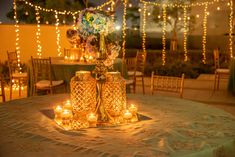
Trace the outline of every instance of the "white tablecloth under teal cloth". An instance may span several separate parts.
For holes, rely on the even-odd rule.
[[[114,127],[105,127],[91,128],[74,131],[66,131],[61,129],[53,120],[54,115],[52,109],[54,105],[69,98],[69,94],[61,94],[57,95],[52,95],[31,97],[7,102],[0,105],[0,156],[7,157],[49,157],[53,156],[66,157],[70,156],[83,157],[164,157],[235,157],[235,117],[226,112],[208,105],[183,99],[168,97],[132,94],[128,94],[128,103],[133,103],[138,105],[140,117],[141,121]]]

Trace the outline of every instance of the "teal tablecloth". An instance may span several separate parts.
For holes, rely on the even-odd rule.
[[[230,74],[228,82],[228,89],[229,93],[233,94],[235,97],[235,58],[232,58],[230,62]]]
[[[59,94],[59,95],[31,97],[8,102],[0,105],[0,156],[7,157],[107,157],[235,157],[235,117],[225,111],[200,103],[182,99],[159,96],[142,95],[127,95],[128,104],[133,103],[138,105],[139,113],[143,115],[140,122],[113,127],[105,127],[82,129],[78,131],[66,131],[61,129],[53,120],[54,114],[52,110],[53,106],[69,98],[69,94]]]
[[[54,80],[64,80],[66,84],[66,88],[68,93],[70,90],[70,81],[73,76],[75,76],[76,71],[83,70],[87,71],[91,71],[95,69],[95,64],[77,63],[72,63],[66,62],[62,59],[58,58],[52,58],[52,75]],[[32,80],[33,82],[32,73],[32,66],[29,66],[28,71],[28,96],[32,96],[33,90],[33,85]],[[118,71],[121,72],[122,70],[122,60],[119,58],[117,58],[114,62],[113,69],[110,70],[114,71]],[[124,68],[124,78],[127,78],[128,76],[127,71],[125,66]],[[63,90],[63,86],[62,88],[58,90],[60,91]]]

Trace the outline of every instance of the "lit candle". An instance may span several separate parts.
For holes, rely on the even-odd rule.
[[[65,130],[70,130],[71,128],[71,121],[73,116],[71,111],[66,109],[64,109],[61,115],[62,119],[62,124]]]
[[[96,127],[97,119],[96,115],[95,115],[92,113],[90,113],[87,118],[87,119],[89,123],[90,127]]]
[[[55,121],[59,124],[63,123],[62,122],[61,115],[63,111],[62,107],[58,105],[59,106],[56,106],[54,110],[55,116]]]
[[[129,112],[129,110],[126,110],[123,117],[124,117],[124,119],[128,120],[132,118],[132,113]]]
[[[129,108],[129,110],[132,114],[136,114],[138,109],[137,109],[136,105],[132,104],[131,104]]]
[[[68,110],[72,110],[72,106],[70,102],[70,100],[67,100],[64,104],[63,108]]]

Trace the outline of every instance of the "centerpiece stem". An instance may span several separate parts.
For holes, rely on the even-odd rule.
[[[105,37],[104,33],[101,33],[100,35],[99,48],[100,58],[104,59],[106,56],[106,48],[105,41]]]

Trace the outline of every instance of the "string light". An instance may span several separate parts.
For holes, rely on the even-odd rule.
[[[42,48],[40,38],[41,34],[40,25],[40,15],[37,7],[35,7],[35,11],[37,24],[36,38],[37,46],[37,54],[38,58],[41,58],[42,54]]]
[[[115,2],[112,0],[111,5],[111,10],[112,14],[111,16],[113,23],[114,21],[114,12]]]
[[[20,72],[21,74],[22,67],[21,69],[20,60],[20,53],[19,38],[20,38],[19,33],[19,26],[18,24],[19,22],[17,18],[17,11],[16,0],[14,0],[13,3],[14,17],[15,23],[14,27],[15,25],[16,40],[15,42],[16,48],[17,57],[18,63],[17,65]]]
[[[167,20],[166,9],[166,5],[163,5],[162,16],[163,20],[162,33],[162,47],[163,45],[162,50],[162,64],[164,67],[166,60],[165,62],[166,54],[166,24]]]
[[[123,11],[123,17],[122,32],[122,37],[123,41],[122,46],[122,52],[123,58],[122,56],[123,60],[123,63],[125,58],[125,53],[126,39],[126,12],[127,4],[127,0],[123,0],[123,8],[124,6]],[[122,66],[122,73],[124,70],[124,66]]]
[[[77,16],[73,15],[73,29],[76,30],[76,17]]]
[[[56,30],[56,38],[57,48],[58,56],[61,56],[62,55],[60,43],[60,32],[59,27],[58,29],[59,23],[58,13],[56,10],[55,14],[56,24],[55,22]]]
[[[142,14],[144,21],[143,19],[142,30],[142,47],[144,54],[146,51],[146,44],[145,46],[146,42],[146,34],[145,30],[146,24],[146,3],[144,3],[143,6],[143,16]]]
[[[216,1],[217,3],[222,1],[224,0],[217,0],[207,1],[201,2],[197,2],[186,4],[170,3],[163,3],[148,1],[148,2],[144,0],[140,0],[140,2],[145,3],[149,5],[152,5],[159,6],[163,7],[163,5],[166,7],[171,7],[175,8],[176,7],[181,8],[185,7],[188,8],[198,6],[212,5],[212,3],[213,5]],[[230,5],[230,3],[227,4]]]
[[[184,35],[183,33],[184,37],[184,46],[183,44],[184,48],[184,60],[185,62],[189,60],[188,59],[187,52],[188,54],[187,49],[187,12],[186,7],[183,8],[184,18]]]
[[[229,44],[230,56],[232,59],[233,55],[233,34],[232,36],[233,32],[233,0],[230,0],[230,6],[229,4],[230,8],[229,25]]]
[[[207,34],[207,15],[208,17],[207,11],[207,7],[208,9],[207,3],[204,7],[204,12],[203,27],[203,31],[202,44],[202,48],[203,54],[202,53],[203,56],[202,61],[205,65],[206,63],[206,42],[207,38],[206,40]]]
[[[17,0],[23,2],[27,5],[33,8],[37,7],[39,11],[50,12],[55,12],[53,13],[57,12],[58,15],[67,15],[65,14],[70,15],[74,15],[79,14],[81,10],[75,11],[76,12],[70,11],[66,11],[68,10],[61,11],[54,9],[50,9],[44,8],[38,5],[36,5],[26,0]],[[108,1],[99,6],[95,7],[94,6],[94,10],[103,10],[101,9],[108,5],[110,5],[113,1],[114,0],[109,0],[111,1]]]

